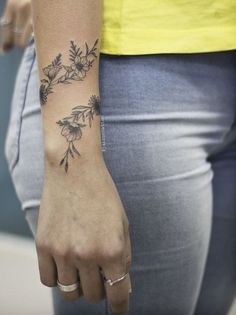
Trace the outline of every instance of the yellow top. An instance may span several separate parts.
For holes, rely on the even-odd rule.
[[[104,0],[101,52],[111,54],[141,54],[164,53],[181,53],[204,52],[236,49],[236,0],[130,0]]]

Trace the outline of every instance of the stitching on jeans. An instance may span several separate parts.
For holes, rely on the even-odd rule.
[[[100,119],[101,133],[101,138],[102,150],[103,152],[106,151],[106,147],[105,134],[105,127],[104,116],[102,115],[100,115]]]
[[[33,49],[33,55],[32,62],[31,62],[28,74],[27,81],[25,88],[23,104],[20,114],[20,124],[18,133],[17,146],[18,150],[17,151],[17,156],[14,163],[12,164],[11,171],[13,171],[19,160],[19,153],[20,141],[20,137],[22,125],[22,114],[25,107],[27,91],[28,91],[28,86],[30,78],[31,73],[33,66],[35,60],[36,54],[34,47],[32,45],[31,49]]]

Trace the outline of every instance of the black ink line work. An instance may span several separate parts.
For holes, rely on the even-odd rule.
[[[96,49],[97,51],[98,38],[91,49],[89,48],[87,43],[85,43],[85,49],[84,53],[73,41],[70,42],[71,44],[69,51],[69,55],[70,65],[63,65],[61,59],[63,54],[58,54],[51,64],[44,68],[43,67],[43,72],[47,79],[43,79],[39,82],[41,82],[39,94],[40,94],[40,104],[42,105],[46,104],[47,100],[49,94],[53,93],[53,87],[58,84],[71,84],[71,81],[83,81],[85,78],[87,73],[92,66],[93,62],[97,58]]]
[[[89,127],[91,128],[94,115],[100,115],[100,100],[99,96],[92,95],[89,100],[87,106],[79,105],[73,108],[70,116],[64,118],[56,122],[61,128],[61,135],[65,137],[67,142],[68,146],[61,161],[60,160],[60,165],[64,165],[64,168],[67,173],[69,164],[69,157],[73,158],[81,156],[79,152],[75,146],[74,142],[80,140],[82,136],[82,128],[87,126],[85,123],[87,118],[89,123]]]

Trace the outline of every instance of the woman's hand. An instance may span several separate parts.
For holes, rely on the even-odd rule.
[[[103,158],[94,158],[81,165],[77,174],[69,177],[60,175],[56,166],[55,171],[52,163],[46,163],[45,180],[41,203],[36,241],[41,282],[47,286],[57,286],[56,280],[65,285],[74,283],[80,280],[81,286],[78,290],[68,293],[62,293],[65,299],[74,300],[83,295],[90,302],[98,302],[106,296],[111,305],[113,312],[122,313],[128,311],[129,303],[129,290],[131,286],[129,275],[112,286],[104,282],[100,273],[99,266],[103,271],[106,277],[113,280],[118,278],[128,271],[131,263],[131,250],[128,220],[115,185],[106,167]]]
[[[32,15],[31,4],[31,0],[7,0],[4,12],[2,19],[3,24],[1,28],[2,30],[2,49],[5,53],[14,47],[14,46],[22,48],[25,48],[28,42],[33,31]]]

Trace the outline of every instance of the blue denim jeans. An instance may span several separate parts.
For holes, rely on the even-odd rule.
[[[106,164],[118,190],[129,220],[132,249],[132,265],[130,271],[132,289],[129,315],[226,315],[235,296],[236,288],[236,112],[236,50],[219,52],[184,54],[160,54],[132,56],[116,56],[101,54],[100,66],[101,120],[102,150]],[[21,202],[23,212],[34,236],[36,232],[39,207],[43,183],[43,144],[40,105],[38,93],[39,83],[34,41],[26,49],[17,75],[5,148],[10,171],[16,192]],[[73,302],[63,301],[57,288],[53,288],[52,292],[55,315],[108,315],[112,314],[106,299],[97,304],[88,303],[83,297]]]

